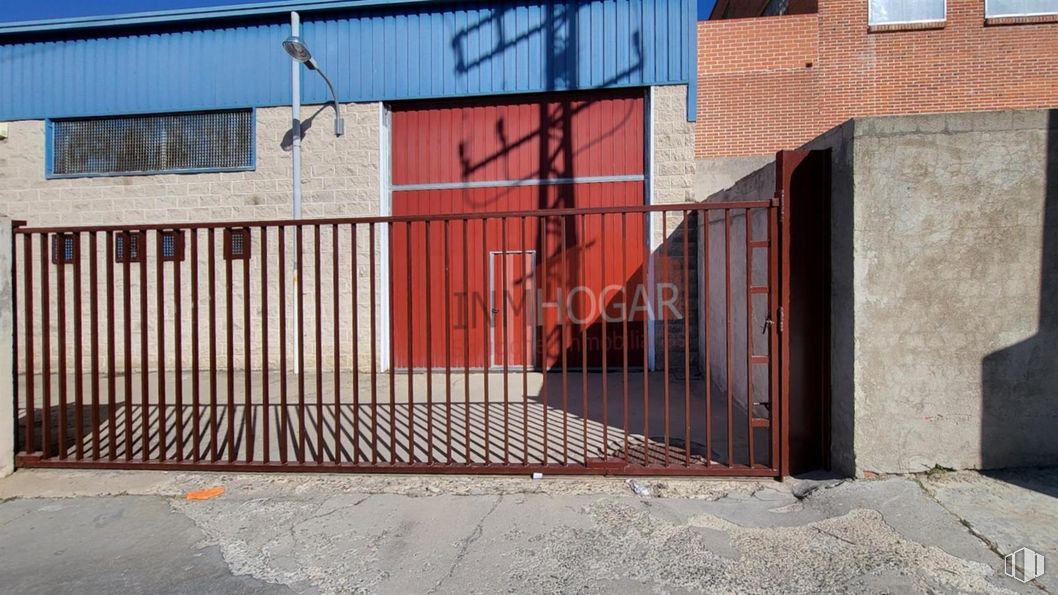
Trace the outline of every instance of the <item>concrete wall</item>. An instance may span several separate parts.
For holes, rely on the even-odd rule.
[[[856,466],[858,470],[917,471],[940,465],[954,468],[1058,464],[1058,281],[1055,275],[1058,264],[1058,111],[1027,111],[860,119],[855,122],[852,224],[853,364]]]
[[[755,200],[763,198],[771,198],[774,193],[774,153],[765,155],[738,157],[722,157],[696,160],[695,165],[695,200]]]

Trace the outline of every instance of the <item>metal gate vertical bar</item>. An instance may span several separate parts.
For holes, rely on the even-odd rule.
[[[452,441],[452,404],[451,375],[452,366],[451,357],[451,278],[450,237],[450,226],[448,220],[443,220],[443,258],[445,275],[443,280],[444,316],[445,374],[445,452],[447,465],[453,464]]]
[[[184,429],[183,370],[183,336],[182,298],[184,290],[182,282],[182,271],[185,247],[183,243],[186,236],[182,230],[173,231],[173,301],[174,323],[174,404],[176,443],[176,461],[183,461],[185,441]]]
[[[550,453],[549,446],[549,425],[548,421],[549,405],[549,397],[548,392],[549,380],[548,376],[551,364],[550,360],[549,337],[550,331],[546,316],[540,307],[541,316],[540,327],[541,331],[540,344],[542,380],[541,387],[542,409],[542,438],[541,449],[542,453],[541,464],[548,465]],[[537,224],[540,241],[540,252],[538,256],[538,266],[542,296],[540,302],[548,300],[548,286],[550,271],[550,256],[547,229],[549,225],[549,219],[545,217],[537,217]]]
[[[690,294],[689,263],[689,238],[691,234],[692,218],[692,211],[682,211],[683,222],[682,245],[682,289],[678,295],[682,295],[682,300],[678,301],[681,306],[684,361],[683,365],[684,383],[684,439],[685,465],[690,467],[691,461],[692,444],[691,421],[691,397],[690,336],[691,332],[689,298]]]
[[[77,232],[72,236],[74,245],[73,258],[73,275],[74,285],[73,289],[74,339],[74,418],[75,456],[77,460],[82,460],[84,456],[84,417],[83,378],[83,342],[82,297],[83,287],[81,269],[81,253],[79,249],[81,233]]]
[[[60,460],[67,458],[67,428],[68,424],[67,399],[67,358],[66,333],[66,289],[65,252],[65,237],[59,233],[53,236],[52,258],[56,263],[57,296],[58,368],[59,423],[58,432],[58,452]]]
[[[150,413],[149,400],[149,379],[148,322],[149,318],[147,260],[148,260],[147,233],[141,231],[140,242],[140,265],[138,278],[140,282],[139,329],[140,344],[141,436],[142,449],[141,457],[144,462],[149,461],[150,449],[150,430],[149,417]]]
[[[602,417],[602,443],[603,447],[602,456],[604,461],[609,459],[609,414],[608,385],[609,381],[608,366],[608,354],[610,347],[607,325],[608,313],[607,309],[605,287],[600,291],[599,302],[601,327],[600,332],[601,360]],[[599,268],[603,284],[610,280],[606,265],[607,243],[606,222],[607,214],[600,214],[599,219],[601,244],[599,254]]]
[[[464,406],[463,418],[464,434],[464,464],[471,464],[471,421],[470,378],[470,339],[471,325],[470,321],[471,311],[471,298],[469,276],[469,219],[463,218],[462,223],[463,235],[462,239],[463,255],[463,318]]]
[[[122,264],[122,306],[124,377],[123,393],[124,457],[127,462],[132,460],[134,443],[132,420],[132,388],[133,384],[132,369],[132,362],[131,265],[132,233],[125,231],[118,234],[114,239],[120,239],[122,248],[119,254]]]
[[[724,279],[725,295],[725,318],[726,340],[725,344],[726,358],[726,365],[725,380],[727,403],[726,414],[727,432],[727,468],[734,467],[733,411],[733,329],[731,283],[731,210],[724,210],[725,275]]]
[[[42,457],[46,459],[50,457],[51,452],[50,445],[52,436],[51,429],[51,385],[50,312],[51,308],[50,291],[50,277],[48,269],[49,256],[48,251],[48,234],[40,234],[41,323],[42,401]]]
[[[23,273],[24,333],[26,388],[26,412],[23,430],[23,450],[27,453],[37,452],[34,440],[35,436],[35,392],[34,379],[35,375],[33,321],[33,297],[32,236],[27,234],[23,238]]]
[[[560,231],[559,245],[561,265],[561,277],[556,291],[558,304],[559,334],[559,351],[561,359],[562,410],[562,465],[569,465],[569,446],[568,429],[569,396],[567,352],[565,341],[569,316],[563,316],[563,299],[562,290],[567,289],[570,282],[566,217],[559,217]],[[565,301],[568,305],[568,294]]]
[[[252,336],[251,305],[250,307],[252,287],[250,269],[250,250],[252,234],[252,229],[248,227],[244,229],[245,239],[242,247],[243,253],[242,289],[243,299],[243,314],[242,318],[244,342],[244,399],[243,426],[245,442],[244,448],[245,460],[249,462],[254,460],[254,409],[252,401],[252,352],[251,348]]]
[[[352,290],[350,298],[351,303],[349,308],[351,320],[352,356],[352,461],[353,465],[360,465],[360,305],[360,269],[358,264],[359,244],[357,224],[353,223],[349,227],[349,274],[352,278]],[[371,346],[375,343],[375,332],[371,331]],[[367,249],[372,252],[376,248],[372,246]],[[370,299],[373,303],[373,294]]]
[[[340,336],[341,320],[339,307],[340,297],[339,276],[340,254],[339,228],[337,224],[332,224],[331,228],[332,248],[332,273],[331,277],[332,297],[333,356],[334,364],[334,401],[333,405],[334,415],[334,425],[333,432],[334,442],[332,458],[332,462],[338,464],[342,462],[341,429],[342,416],[341,407],[341,340]],[[358,390],[354,384],[353,391]],[[355,308],[352,313],[355,317]],[[353,341],[357,339],[354,334]]]
[[[535,329],[529,327],[529,321],[535,321],[530,312],[529,280],[530,276],[527,254],[522,253],[522,307],[525,308],[526,316],[525,332],[530,333],[529,337],[524,337],[522,342],[522,465],[529,465],[529,367],[532,363],[529,353],[529,338],[534,336]],[[526,234],[526,225],[529,217],[518,217],[518,227],[521,232],[518,238],[522,243],[523,250],[528,250],[529,244],[529,238]]]
[[[524,465],[529,465],[529,412],[528,375],[532,361],[529,352],[529,338],[535,336],[535,328],[530,328],[529,321],[535,326],[535,313],[530,310],[533,306],[531,302],[529,290],[529,278],[537,279],[536,275],[528,272],[526,266],[526,257],[523,253],[522,261],[523,295],[523,307],[526,313],[525,333],[529,333],[529,337],[525,337],[520,342],[522,346],[522,392],[521,396],[522,406],[522,461]],[[520,235],[520,240],[523,251],[528,249],[530,241],[527,235],[527,217],[523,216],[519,219]]]
[[[106,246],[105,254],[106,262],[106,294],[107,309],[106,313],[107,335],[107,368],[108,380],[107,385],[108,441],[108,460],[112,461],[116,459],[117,426],[116,421],[116,375],[115,371],[114,284],[113,261],[113,235],[110,231],[104,235]]]
[[[582,448],[583,464],[588,464],[588,433],[589,429],[588,422],[589,413],[588,402],[588,353],[589,349],[587,331],[587,317],[582,308],[579,325],[581,329],[581,342],[580,346],[581,356],[581,390]],[[577,252],[579,264],[578,278],[571,279],[569,283],[574,284],[570,290],[579,289],[587,285],[587,274],[585,256],[588,246],[587,228],[586,224],[587,214],[578,218],[580,223],[579,229]],[[577,292],[578,296],[583,294],[582,290]]]
[[[432,465],[434,461],[433,452],[434,448],[433,427],[433,383],[432,372],[433,368],[432,317],[432,294],[434,289],[431,277],[431,255],[433,251],[430,231],[432,223],[428,221],[424,223],[425,233],[425,281],[424,285],[425,301],[426,380],[426,414],[427,436],[426,443],[427,463]],[[413,413],[413,408],[409,406]]]
[[[502,343],[503,355],[502,368],[503,378],[502,383],[504,392],[502,409],[503,413],[503,441],[504,463],[510,463],[509,398],[509,355],[508,326],[509,321],[508,300],[508,271],[507,254],[510,249],[508,238],[507,219],[501,216],[500,220],[501,228],[501,282],[500,286],[502,290]],[[494,283],[490,290],[495,291]]]
[[[377,412],[377,378],[378,374],[377,363],[377,352],[376,305],[377,301],[376,294],[376,227],[374,223],[368,223],[369,285],[369,321],[371,342],[370,346],[371,378],[371,421],[370,443],[371,449],[371,464],[378,464],[378,450],[377,439],[378,435]]]
[[[704,335],[704,352],[701,356],[703,372],[703,379],[705,398],[706,468],[713,464],[712,435],[712,394],[711,335],[710,331],[712,327],[710,319],[711,313],[710,221],[708,211],[704,211],[700,213],[702,220],[699,225],[703,231],[701,239],[703,246],[703,270],[701,286],[699,290],[702,314],[700,326]]]
[[[226,357],[226,405],[225,409],[226,427],[226,447],[227,459],[230,464],[237,458],[236,445],[235,412],[234,357],[234,289],[232,253],[234,242],[230,228],[223,234],[225,269],[225,322],[226,326],[225,335]]]
[[[388,311],[389,332],[388,336],[389,348],[389,455],[388,463],[397,463],[396,446],[396,399],[395,395],[396,379],[395,375],[396,365],[396,360],[394,308],[395,303],[394,280],[395,275],[394,260],[394,226],[392,222],[387,222],[387,240],[388,248],[387,252],[388,264],[388,294],[389,298]]]
[[[209,421],[210,433],[210,462],[216,463],[219,459],[217,397],[217,347],[216,324],[216,245],[214,229],[210,228],[207,235],[208,247],[208,287],[209,350],[209,373],[210,409]]]
[[[350,224],[351,243],[350,248],[351,304],[350,303],[351,320],[352,354],[352,433],[352,463],[357,464],[361,463],[360,440],[360,377],[359,372],[360,368],[359,345],[360,340],[359,325],[359,303],[358,234],[358,228],[356,224]],[[373,252],[374,247],[370,246],[369,251]],[[375,337],[371,336],[372,345]]]
[[[262,406],[262,459],[265,464],[269,463],[271,459],[271,408],[269,390],[270,385],[269,356],[269,334],[268,271],[269,260],[268,245],[268,226],[260,226],[261,257],[260,270],[261,303],[260,308],[261,340],[261,378]]]
[[[643,460],[641,464],[650,465],[650,433],[649,429],[650,409],[649,404],[650,398],[649,355],[654,345],[649,345],[653,335],[650,331],[650,326],[653,322],[648,309],[643,318],[642,328],[643,336],[642,354],[643,398],[643,434],[642,438],[643,448]],[[642,253],[641,286],[649,283],[650,272],[653,267],[653,260],[650,250],[651,241],[649,235],[653,231],[650,225],[651,213],[641,213],[641,228],[645,230]]]
[[[663,463],[666,468],[670,465],[670,393],[669,380],[671,376],[669,345],[669,323],[667,315],[667,308],[661,307],[662,344],[663,354],[663,428],[664,450]],[[668,234],[668,211],[661,211],[661,217],[662,221],[661,270],[664,281],[662,287],[666,287],[670,281],[671,260],[670,255],[671,246],[667,246]],[[658,298],[653,301],[660,306],[661,288],[654,288]]]
[[[23,434],[24,441],[23,450],[27,453],[36,452],[35,437],[35,390],[34,381],[35,373],[34,350],[34,327],[33,323],[34,313],[33,290],[32,241],[32,235],[24,235],[23,240],[23,269],[24,279],[23,283],[25,367],[26,381],[26,413]]]
[[[414,231],[412,223],[407,221],[404,226],[406,245],[406,256],[407,260],[404,264],[406,272],[406,287],[407,319],[406,332],[408,367],[409,374],[407,385],[407,422],[406,435],[407,439],[408,463],[416,463],[414,448],[414,391],[411,373],[414,367],[414,333],[413,324],[414,320],[413,311],[414,293],[413,286],[413,263],[415,259],[412,238]],[[396,417],[396,409],[390,414]]]
[[[629,321],[630,315],[627,309],[622,317],[622,354],[623,414],[622,418],[624,462],[629,465],[630,461],[630,401],[629,378]],[[628,272],[628,256],[627,241],[621,241],[621,248],[622,278],[624,281],[623,294],[627,300],[629,280]],[[621,226],[621,237],[627,239],[627,214],[623,212],[620,214]]]
[[[198,464],[202,455],[201,411],[200,378],[200,355],[199,342],[200,326],[199,277],[199,257],[198,242],[199,234],[197,229],[190,230],[191,238],[190,256],[191,260],[190,274],[191,278],[191,313],[192,387],[192,461]]]
[[[288,391],[287,342],[286,335],[288,314],[286,300],[287,291],[286,282],[286,259],[285,226],[279,226],[277,230],[278,278],[278,315],[279,333],[278,337],[279,349],[279,377],[280,393],[279,426],[277,434],[280,463],[284,465],[288,462],[288,448],[287,441],[290,421],[289,414]]]
[[[316,406],[315,410],[316,422],[316,438],[315,461],[318,465],[324,461],[324,439],[323,422],[324,410],[323,404],[322,333],[322,304],[321,235],[321,226],[316,224],[313,228],[314,234],[314,256],[313,263],[314,285],[314,324],[315,346]]]
[[[489,465],[491,452],[490,431],[489,369],[491,364],[486,349],[482,370],[484,433],[484,463]],[[482,279],[487,281],[489,268],[488,264],[489,254],[487,239],[488,219],[481,219],[482,257]],[[485,312],[482,326],[483,342],[484,347],[489,345],[489,335],[492,318],[491,312]],[[483,286],[486,297],[493,289],[488,286],[488,280]],[[482,299],[486,304],[488,300]]]
[[[305,453],[307,440],[305,413],[306,404],[305,400],[304,323],[303,257],[304,253],[303,244],[303,228],[300,224],[294,227],[295,235],[295,262],[294,289],[296,293],[294,304],[296,310],[296,329],[295,344],[297,348],[295,367],[295,373],[297,377],[297,389],[298,393],[297,402],[298,434],[295,452],[298,463],[304,463],[306,458]]]
[[[156,276],[156,293],[157,327],[156,331],[158,360],[157,367],[158,423],[158,460],[165,461],[167,452],[165,386],[165,322],[164,269],[163,236],[162,232],[155,232],[156,258],[155,262]],[[147,375],[149,368],[144,364],[141,374]],[[174,293],[179,289],[174,287]]]

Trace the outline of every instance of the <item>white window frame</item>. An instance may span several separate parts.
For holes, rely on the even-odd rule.
[[[1023,17],[1048,16],[1058,16],[1058,7],[1052,11],[1047,12],[1015,13],[992,14],[990,7],[992,3],[992,0],[985,0],[985,15],[986,19],[1016,18]]]
[[[876,22],[871,7],[871,2],[868,0],[868,26],[873,27],[883,27],[893,25],[899,26],[900,25],[926,24],[933,23],[944,23],[947,19],[947,0],[940,0],[943,2],[944,12],[942,17],[938,19],[930,19],[910,20],[896,21]]]

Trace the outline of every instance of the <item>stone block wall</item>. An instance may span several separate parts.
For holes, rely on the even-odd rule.
[[[673,284],[679,289],[674,308],[685,318],[668,321],[668,347],[670,358],[670,370],[679,370],[681,375],[684,367],[684,329],[690,330],[686,343],[692,347],[692,360],[697,361],[697,351],[698,285],[696,273],[698,246],[693,217],[687,234],[687,222],[679,211],[659,214],[651,216],[653,283]],[[695,189],[694,124],[687,121],[686,86],[664,86],[651,89],[651,108],[653,116],[653,156],[651,188],[653,204],[679,204],[693,201]],[[666,338],[660,321],[655,324],[654,341],[656,366],[661,368]],[[689,258],[689,283],[683,283],[683,256],[685,239]],[[666,309],[666,316],[672,313]]]
[[[0,172],[6,184],[0,189],[0,209],[34,227],[49,226],[266,221],[291,218],[290,109],[269,108],[256,110],[257,159],[255,171],[219,173],[44,179],[45,137],[43,121],[10,122],[8,139],[0,141]],[[347,132],[340,139],[333,136],[333,109],[322,106],[303,106],[302,177],[303,218],[376,216],[381,214],[382,170],[380,143],[380,104],[343,104]],[[223,254],[222,229],[214,231],[217,334],[211,339],[209,327],[209,232],[198,230],[198,307],[199,355],[205,363],[213,346],[221,369],[228,367],[226,287],[231,286],[232,368],[262,367],[262,291],[268,292],[269,366],[279,364],[279,230],[273,226],[267,233],[270,257],[266,265],[261,258],[262,231],[251,229],[248,287],[244,285],[243,261],[234,261],[229,283]],[[124,309],[125,266],[114,264],[114,286],[107,286],[106,234],[97,234],[97,293],[99,297],[100,367],[107,370],[107,344],[113,340],[117,372],[124,370],[124,328],[128,317],[131,339],[130,366],[137,371],[142,364],[141,332],[147,330],[147,366],[154,369],[162,358],[171,373],[180,353],[183,370],[190,370],[192,353],[191,252],[192,237],[185,236],[185,260],[181,268],[181,349],[177,351],[173,262],[162,265],[165,346],[158,345],[158,272],[156,259],[148,258],[146,269],[148,312],[146,328],[141,324],[140,265],[132,263],[129,276],[130,310]],[[324,364],[333,369],[333,296],[338,293],[343,366],[352,366],[352,293],[355,274],[360,328],[368,329],[370,301],[368,229],[359,226],[356,248],[352,249],[352,229],[347,225],[334,230],[331,226],[320,226],[320,289],[317,293],[314,254],[316,226],[303,227],[301,284],[304,292],[305,366],[315,367],[315,299],[320,300]],[[81,310],[82,336],[77,338],[72,295],[78,281],[73,265],[62,266],[66,292],[66,351],[72,356],[80,345],[84,370],[91,366],[89,300],[84,298]],[[34,238],[33,285],[37,303],[33,325],[37,372],[43,362],[41,290],[39,238]],[[386,232],[376,228],[376,310],[381,312],[386,268],[381,250]],[[294,366],[291,339],[298,323],[294,308],[293,278],[287,273],[287,364]],[[79,236],[82,296],[91,290],[89,247],[92,237],[86,233]],[[52,333],[56,332],[60,305],[56,293],[58,267],[49,263],[49,274],[53,280],[49,304]],[[294,227],[284,228],[287,271],[293,263],[297,236]],[[361,364],[366,364],[370,346],[366,333],[357,337]],[[104,317],[107,301],[114,301],[114,334],[112,340]],[[331,285],[332,254],[339,254],[339,283]],[[24,244],[18,240],[15,256],[20,267],[25,267]],[[55,367],[60,341],[52,339],[50,360]],[[147,235],[148,255],[156,251],[156,235]],[[244,328],[251,329],[249,360],[245,351]],[[244,298],[249,294],[250,320],[244,319]],[[262,266],[267,267],[267,287],[261,288]],[[23,324],[19,348],[26,349]],[[354,274],[352,253],[358,256]]]

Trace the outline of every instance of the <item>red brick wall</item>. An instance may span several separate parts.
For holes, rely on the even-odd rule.
[[[867,0],[828,0],[820,2],[819,14],[704,22],[698,23],[698,116],[695,152],[698,158],[764,154],[800,145],[851,117],[871,115],[1058,107],[1058,23],[1004,25],[984,25],[984,0],[948,0],[948,21],[941,29],[867,32]]]

